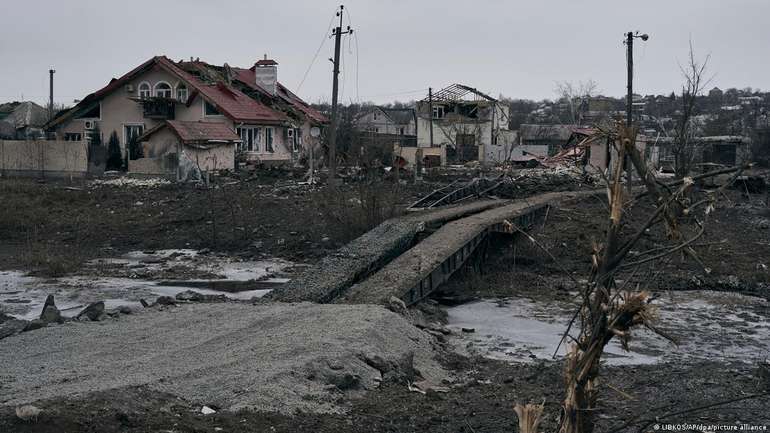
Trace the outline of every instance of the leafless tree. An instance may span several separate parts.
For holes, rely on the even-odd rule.
[[[556,83],[555,92],[559,98],[567,103],[569,110],[570,120],[572,124],[577,124],[581,123],[585,104],[587,104],[589,99],[597,95],[599,91],[597,83],[590,78],[588,81],[575,84],[571,82],[565,81]]]
[[[668,339],[655,325],[656,313],[648,287],[626,287],[634,276],[648,274],[643,280],[649,285],[664,262],[674,254],[683,253],[700,263],[692,244],[704,234],[706,221],[720,191],[714,191],[699,199],[694,199],[690,189],[698,179],[731,172],[740,173],[741,168],[730,168],[676,181],[665,185],[658,181],[635,145],[636,130],[619,124],[608,130],[599,130],[592,139],[599,140],[608,139],[613,141],[620,161],[628,156],[639,178],[643,181],[646,191],[637,197],[622,182],[623,164],[616,164],[605,179],[609,204],[606,237],[603,242],[594,244],[591,269],[586,283],[581,283],[568,274],[580,291],[581,302],[563,336],[561,343],[568,339],[572,342],[569,346],[564,369],[565,391],[559,433],[590,433],[594,430],[599,388],[600,362],[606,346],[616,338],[627,350],[632,328],[643,326]],[[638,227],[632,227],[625,222],[634,202],[644,195],[649,196],[655,207]],[[534,405],[516,406],[521,425],[536,425],[543,406]],[[658,240],[663,246],[637,253],[631,261],[627,260],[630,252],[638,248],[639,240],[655,232],[665,234]],[[616,276],[626,272],[623,285],[617,283]],[[654,231],[655,226],[663,226],[664,230]],[[535,430],[522,430],[523,433],[535,433]]]
[[[705,87],[710,83],[711,79],[705,76],[710,56],[708,54],[703,61],[699,61],[695,55],[692,40],[689,44],[689,54],[686,66],[679,65],[684,79],[681,95],[681,114],[676,124],[671,152],[674,158],[676,177],[681,179],[689,174],[696,155],[696,147],[693,139],[697,132],[697,128],[694,122],[694,117],[697,97],[702,94]]]

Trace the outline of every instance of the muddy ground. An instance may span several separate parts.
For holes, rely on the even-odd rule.
[[[205,248],[257,257],[261,254],[311,262],[344,242],[363,228],[334,232],[328,229],[344,218],[317,203],[355,203],[357,191],[351,188],[349,197],[332,199],[321,189],[282,189],[279,185],[225,184],[219,192],[166,186],[153,189],[130,189],[111,187],[68,189],[69,184],[1,181],[0,194],[9,205],[0,210],[0,268],[29,270],[33,265],[42,266],[39,257],[64,257],[75,248],[78,261],[148,248]],[[445,384],[448,392],[415,393],[404,383],[390,384],[353,398],[339,394],[348,411],[344,414],[297,413],[293,415],[248,411],[201,414],[201,405],[141,387],[104,391],[71,398],[36,402],[46,411],[34,423],[17,420],[12,407],[0,407],[0,432],[312,432],[517,432],[513,403],[546,401],[546,413],[542,431],[555,431],[563,387],[560,362],[540,361],[524,364],[455,355],[442,363],[459,377],[458,382]],[[755,363],[694,360],[661,364],[605,367],[602,371],[597,431],[653,431],[654,422],[722,424],[745,423],[770,427],[770,371]],[[502,236],[490,241],[481,273],[469,271],[451,281],[437,297],[447,303],[474,298],[521,297],[543,301],[572,299],[575,285],[565,272],[577,280],[586,279],[590,265],[591,240],[602,241],[605,213],[603,201],[593,199],[550,211],[544,226],[533,227],[533,236],[550,254],[522,239],[515,243]],[[734,291],[767,298],[770,279],[770,214],[762,196],[748,196],[731,190],[712,215],[697,252],[710,274],[700,266],[676,257],[664,266],[620,277],[654,290],[712,289]],[[629,230],[641,223],[646,204],[642,201],[631,214]],[[639,245],[645,250],[660,247],[652,235]],[[398,204],[402,206],[420,194],[411,190]],[[243,221],[242,225],[216,224],[212,221]],[[715,402],[736,401],[712,407]]]
[[[304,184],[298,180],[285,176],[254,180],[219,179],[210,190],[188,185],[165,184],[149,187],[125,185],[98,185],[88,181],[63,181],[49,180],[43,183],[33,180],[0,179],[0,269],[37,270],[46,275],[58,276],[75,271],[87,260],[102,257],[114,257],[133,251],[164,249],[206,249],[249,259],[275,257],[301,262],[315,261],[385,219],[402,213],[405,207],[436,185],[429,183],[403,185],[388,183],[371,186],[364,182],[342,186],[340,192],[331,192],[325,187]]]
[[[455,278],[446,285],[437,296],[465,300],[474,297],[490,297],[520,295],[542,299],[569,298],[568,292],[576,290],[575,281],[586,281],[590,270],[593,245],[604,242],[607,216],[606,200],[595,197],[574,202],[558,208],[551,208],[545,221],[531,227],[529,232],[538,243],[533,243],[520,234],[514,235],[517,241],[513,243],[510,235],[493,236],[485,252],[486,256],[477,269],[471,269],[461,278]],[[628,282],[627,288],[639,288],[653,291],[668,290],[722,290],[759,296],[770,300],[770,207],[765,204],[766,196],[762,194],[747,195],[741,191],[727,190],[705,222],[705,233],[693,245],[702,264],[680,254],[671,255],[670,259],[619,273],[618,280]],[[661,225],[643,236],[638,245],[629,255],[628,261],[636,260],[640,253],[676,243],[667,241]],[[642,225],[652,209],[650,201],[643,200],[633,207],[622,232],[625,237]]]

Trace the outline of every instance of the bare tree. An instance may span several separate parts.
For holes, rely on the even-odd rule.
[[[683,253],[701,263],[692,245],[705,233],[705,223],[721,190],[710,192],[700,200],[694,199],[690,189],[698,179],[731,172],[740,173],[741,168],[730,168],[687,178],[664,185],[658,181],[635,145],[636,129],[618,125],[611,129],[598,131],[591,139],[597,140],[610,139],[615,145],[619,160],[623,161],[627,155],[647,191],[636,198],[623,184],[623,164],[615,164],[606,181],[609,204],[606,237],[602,243],[594,243],[591,269],[586,283],[579,283],[571,274],[567,273],[580,290],[581,302],[565,332],[559,345],[567,339],[571,341],[564,367],[565,394],[559,433],[590,433],[594,430],[599,390],[600,362],[607,344],[616,338],[627,350],[632,328],[643,326],[666,338],[671,339],[655,327],[656,308],[652,303],[653,298],[647,290],[664,263],[674,254]],[[649,195],[656,208],[644,217],[644,222],[638,227],[629,226],[624,220],[630,212],[632,204],[643,195]],[[536,405],[520,406],[516,410],[522,426],[536,426],[542,407]],[[638,249],[639,240],[654,233],[660,233],[659,247],[637,253],[631,261],[626,260],[630,252]],[[640,278],[648,287],[626,287],[631,280],[646,273],[646,278]],[[623,284],[618,284],[617,275],[625,273]],[[663,230],[653,230],[657,226],[663,226]],[[536,433],[533,429],[521,432]],[[571,333],[574,325],[578,332]],[[520,229],[533,242],[537,242]]]
[[[703,89],[710,83],[711,79],[704,76],[710,59],[710,55],[706,56],[702,62],[697,59],[695,55],[692,41],[690,41],[688,61],[684,66],[680,65],[680,69],[684,79],[681,96],[681,114],[676,124],[671,152],[674,158],[676,177],[681,179],[688,175],[696,155],[696,147],[693,139],[697,133],[697,129],[694,123],[694,117],[697,98],[703,93]]]
[[[556,83],[555,92],[559,98],[567,103],[569,110],[569,119],[572,124],[578,124],[582,122],[582,117],[589,99],[597,95],[599,91],[597,83],[590,78],[588,81],[575,83],[565,81]]]

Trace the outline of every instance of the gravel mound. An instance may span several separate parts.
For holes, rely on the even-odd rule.
[[[232,410],[247,408],[288,413],[298,410],[314,412],[338,412],[344,409],[334,404],[343,393],[364,391],[375,388],[383,381],[405,382],[424,379],[437,383],[446,375],[434,358],[440,353],[431,337],[413,326],[403,317],[378,306],[366,305],[270,304],[254,305],[224,303],[186,305],[163,310],[149,310],[114,321],[87,323],[70,323],[13,336],[0,341],[0,405],[17,405],[50,398],[77,395],[135,385],[147,385],[150,389],[174,394],[192,402]]]

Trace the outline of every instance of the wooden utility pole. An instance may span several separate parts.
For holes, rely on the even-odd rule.
[[[333,61],[333,79],[331,124],[329,138],[329,149],[328,153],[329,159],[329,184],[336,184],[336,138],[338,123],[338,81],[340,58],[341,35],[346,34],[352,34],[353,30],[348,26],[345,32],[342,31],[344,5],[341,5],[339,10],[336,14],[339,18],[339,26],[334,29],[332,34],[335,38],[335,48]]]

